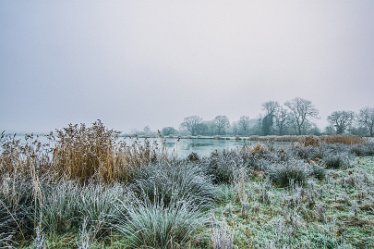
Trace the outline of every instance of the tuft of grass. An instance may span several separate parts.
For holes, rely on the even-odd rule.
[[[292,184],[296,184],[301,186],[306,184],[307,176],[308,176],[307,169],[307,168],[304,162],[299,160],[294,160],[284,163],[276,164],[272,166],[270,174],[270,178],[274,185],[278,186],[279,187],[287,187],[291,185]]]
[[[90,184],[83,187],[78,184],[71,182],[64,181],[55,186],[50,186],[41,207],[42,219],[42,224],[48,234],[60,234],[72,231],[78,231],[81,227],[84,221],[94,230],[92,232],[95,237],[104,237],[110,232],[111,228],[109,225],[119,214],[118,206],[120,202],[126,200],[126,190],[122,187],[118,185],[108,187]]]
[[[163,249],[188,248],[198,231],[206,221],[203,214],[196,210],[194,210],[192,204],[185,201],[178,202],[168,206],[164,206],[163,202],[157,202],[152,203],[147,201],[145,202],[136,202],[129,206],[127,206],[126,214],[128,218],[126,221],[120,221],[116,229],[123,235],[126,242],[126,248],[158,248]]]
[[[156,164],[141,168],[136,171],[132,188],[139,198],[146,198],[152,201],[162,199],[165,205],[169,205],[175,200],[188,200],[194,203],[198,208],[205,208],[211,206],[212,202],[215,198],[216,193],[216,189],[213,184],[211,178],[205,175],[201,168],[195,166],[175,163],[173,164]]]
[[[233,239],[234,241],[232,230],[231,232],[229,226],[225,223],[222,224],[218,224],[213,230],[213,233],[211,238],[213,246],[213,249],[233,249],[234,247]]]
[[[239,154],[234,151],[225,151],[220,152],[214,152],[209,159],[209,161],[206,167],[207,174],[212,176],[215,183],[222,184],[233,183],[235,177],[238,173],[239,170],[243,164],[243,159]]]
[[[326,170],[322,167],[317,165],[313,165],[312,170],[312,174],[316,179],[320,180],[324,180],[326,176]]]
[[[349,156],[347,153],[337,153],[335,154],[328,154],[324,156],[325,167],[328,169],[346,169],[351,167]]]
[[[374,156],[374,143],[364,143],[366,144],[361,144],[353,145],[351,149],[351,152],[357,156]]]

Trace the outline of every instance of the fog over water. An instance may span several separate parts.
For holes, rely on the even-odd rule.
[[[99,118],[108,126],[117,130],[128,131],[149,125],[153,130],[171,125],[178,128],[184,117],[196,114],[208,120],[219,114],[226,114],[232,122],[244,114],[256,119],[262,111],[261,104],[272,99],[282,103],[297,96],[311,100],[320,111],[321,119],[316,122],[323,128],[327,115],[336,110],[351,110],[356,111],[365,106],[374,106],[373,96],[374,90],[374,1],[368,0],[346,1],[337,0],[295,1],[260,0],[232,1],[211,0],[203,1],[142,0],[132,1],[97,0],[77,1],[23,1],[1,0],[0,8],[0,130],[29,132],[34,131],[44,132],[62,127],[69,123],[92,122]]]

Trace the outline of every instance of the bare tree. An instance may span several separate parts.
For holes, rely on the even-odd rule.
[[[297,129],[298,134],[301,135],[305,124],[306,124],[306,121],[309,121],[309,118],[317,118],[319,113],[317,109],[313,106],[311,101],[307,100],[298,97],[294,99],[285,103],[286,106],[290,109],[292,117]]]
[[[214,117],[214,123],[216,127],[218,135],[221,135],[225,133],[225,129],[229,127],[230,125],[229,118],[228,120],[227,116],[221,115]]]
[[[336,134],[343,134],[347,128],[348,128],[351,126],[354,119],[354,112],[350,111],[336,111],[327,117],[328,122],[333,126],[334,126],[336,130]]]
[[[250,119],[248,116],[241,116],[238,122],[238,129],[240,134],[243,135],[247,135],[249,131]]]
[[[275,112],[279,106],[279,103],[276,101],[269,101],[267,102],[266,102],[262,105],[264,110],[266,111],[266,112],[265,116],[270,115],[274,115]]]
[[[202,118],[198,116],[194,115],[192,116],[191,116],[184,118],[184,120],[181,124],[181,126],[187,129],[193,136],[196,135],[197,129],[200,123],[202,123]]]
[[[374,108],[364,107],[366,108],[361,109],[358,116],[358,120],[359,124],[368,129],[369,133],[370,136],[373,137],[374,123]]]
[[[283,135],[285,129],[286,129],[290,122],[290,114],[287,109],[286,109],[281,106],[279,106],[274,113],[275,125],[278,129],[278,135]]]

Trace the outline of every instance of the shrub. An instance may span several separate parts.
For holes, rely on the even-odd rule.
[[[165,207],[163,203],[157,201],[152,203],[147,201],[143,202],[138,201],[127,207],[126,213],[128,217],[126,221],[120,220],[118,225],[116,226],[118,231],[123,234],[127,244],[127,248],[157,248],[164,249],[187,248],[187,246],[197,233],[198,230],[206,221],[203,214],[191,208],[192,204],[185,201],[175,202],[171,205]]]
[[[306,183],[307,175],[307,168],[304,162],[302,161],[297,160],[293,160],[286,163],[282,163],[273,165],[273,166],[270,173],[270,178],[273,183],[274,184],[279,187],[286,187],[290,185],[292,183],[300,185],[304,185]]]
[[[132,185],[132,188],[139,198],[147,198],[152,202],[158,199],[162,199],[165,205],[168,205],[175,200],[188,200],[198,207],[206,207],[211,205],[211,203],[215,197],[215,189],[210,178],[205,175],[203,171],[199,167],[191,165],[178,163],[172,164],[154,164],[140,168],[135,172],[134,181]]]

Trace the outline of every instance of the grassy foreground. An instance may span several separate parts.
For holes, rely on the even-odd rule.
[[[117,133],[107,129],[99,120],[90,127],[83,125],[71,125],[48,136],[48,141],[43,143],[35,136],[26,136],[23,142],[12,136],[1,134],[0,177],[0,248],[202,248],[226,249],[233,248],[374,248],[374,144],[363,141],[351,144],[352,137],[326,138],[322,141],[314,137],[308,137],[282,148],[276,148],[269,144],[260,144],[235,151],[217,151],[205,159],[193,154],[181,161],[163,150],[162,141],[158,144],[143,143],[125,144],[119,139]]]

